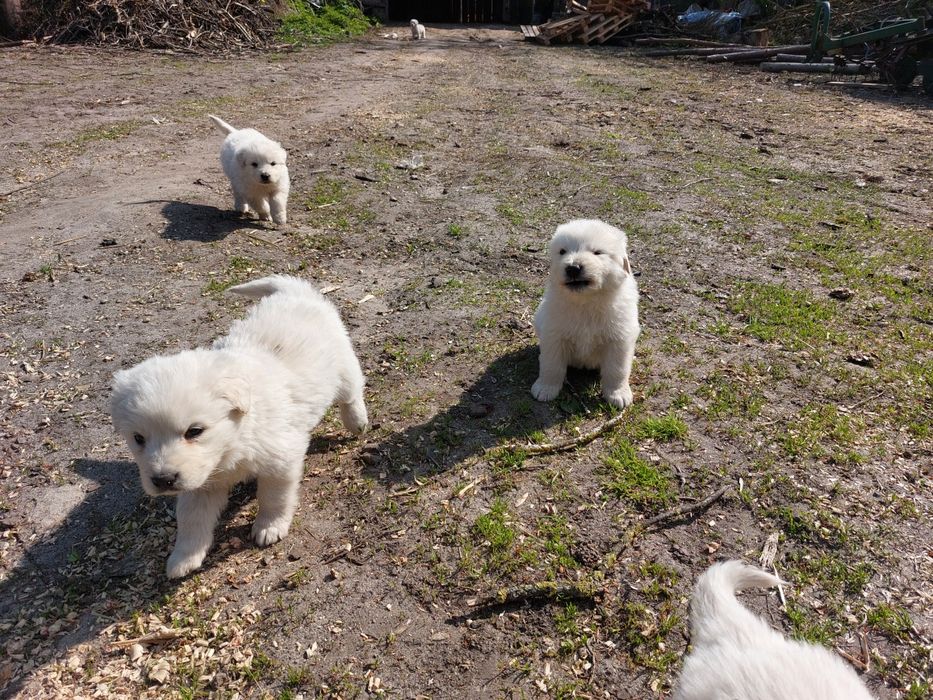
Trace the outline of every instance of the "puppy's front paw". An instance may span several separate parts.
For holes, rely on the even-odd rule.
[[[260,546],[264,547],[276,543],[285,537],[288,533],[289,527],[289,523],[279,523],[275,522],[262,525],[257,521],[252,528],[252,536],[255,542]]]
[[[287,222],[287,217],[284,213],[277,216],[272,216],[273,222],[277,225],[285,225]]]
[[[532,385],[531,392],[535,399],[539,401],[549,401],[557,397],[561,389],[561,385],[553,385],[544,383],[540,378]]]
[[[200,568],[204,559],[204,555],[185,553],[175,550],[168,559],[166,565],[166,574],[169,579],[173,579],[182,577]]]
[[[612,391],[604,391],[604,397],[607,402],[619,408],[624,408],[633,403],[633,394],[629,384]]]

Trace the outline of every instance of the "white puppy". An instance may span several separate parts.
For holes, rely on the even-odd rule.
[[[540,347],[540,373],[531,390],[534,397],[542,402],[552,400],[560,393],[568,366],[601,370],[602,395],[611,404],[623,408],[634,401],[629,380],[635,344],[640,332],[638,320],[638,291],[628,257],[624,232],[599,220],[575,220],[558,227],[549,245],[550,271],[546,290],[533,320]]]
[[[216,116],[207,115],[226,135],[221,150],[221,161],[223,169],[229,180],[234,194],[235,208],[239,213],[245,214],[252,210],[263,220],[272,220],[277,224],[287,224],[287,203],[290,187],[290,180],[286,162],[287,154],[280,144],[269,139],[254,129],[236,129]]]
[[[758,700],[871,700],[872,696],[852,668],[834,653],[820,646],[786,639],[739,603],[735,596],[736,589],[751,587],[771,587],[779,584],[779,578],[735,560],[713,565],[698,579],[691,605],[691,630],[693,650],[685,662],[674,700],[701,700],[743,698]]]
[[[338,404],[342,423],[355,434],[365,430],[368,420],[363,398],[364,378],[350,340],[335,307],[307,282],[293,277],[273,276],[232,287],[231,292],[262,300],[209,349],[196,349],[169,356],[156,356],[114,376],[111,416],[116,429],[127,441],[138,466],[143,488],[151,495],[178,495],[176,544],[165,569],[170,578],[183,576],[200,567],[211,545],[216,522],[227,501],[229,489],[238,482],[257,477],[258,512],[251,533],[261,547],[275,542],[287,535],[297,503],[309,435],[334,400]]]
[[[425,39],[426,34],[425,27],[416,19],[411,19],[410,23],[412,39],[415,40]]]

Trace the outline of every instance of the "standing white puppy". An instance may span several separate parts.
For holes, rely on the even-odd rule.
[[[286,161],[288,155],[281,145],[253,129],[236,129],[216,116],[208,115],[217,127],[227,135],[221,149],[221,161],[223,169],[229,180],[234,194],[235,208],[239,213],[246,214],[252,209],[261,220],[272,220],[277,224],[285,224],[287,220],[287,203],[290,187],[290,181]]]
[[[426,33],[425,27],[416,19],[412,19],[410,22],[411,31],[413,40],[418,40],[425,39]]]
[[[227,501],[229,489],[236,483],[256,477],[258,510],[251,534],[260,546],[270,545],[287,535],[296,506],[310,432],[335,400],[343,423],[353,433],[362,433],[369,423],[363,397],[364,378],[350,340],[335,307],[307,282],[293,277],[273,276],[232,287],[231,292],[262,300],[209,349],[188,350],[171,356],[156,356],[114,376],[111,413],[116,429],[127,441],[138,466],[143,488],[151,495],[178,495],[176,544],[165,569],[170,578],[183,576],[200,567],[211,545],[216,522]]]
[[[568,366],[601,370],[602,397],[621,409],[633,402],[629,380],[635,344],[640,332],[638,320],[638,293],[628,257],[625,232],[598,220],[575,220],[558,227],[549,245],[550,271],[546,290],[533,320],[540,347],[540,373],[531,390],[534,397],[542,402],[554,399],[561,390]]]
[[[756,588],[777,586],[780,580],[768,573],[737,561],[729,561],[713,565],[698,580],[691,603],[691,641],[694,649],[685,662],[673,700],[709,700],[713,698],[745,698],[759,700],[871,700],[872,696],[852,668],[834,653],[820,646],[786,639],[739,603],[735,596],[736,589],[751,587]]]

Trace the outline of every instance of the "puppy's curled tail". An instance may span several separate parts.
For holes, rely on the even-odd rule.
[[[218,117],[208,114],[208,118],[222,131],[227,134],[229,134],[237,130],[236,128],[227,123]]]
[[[702,574],[695,587],[691,604],[691,632],[693,645],[704,645],[724,638],[740,641],[755,637],[755,631],[768,626],[760,618],[749,611],[736,599],[735,592],[740,589],[773,587],[781,583],[780,579],[758,568],[733,560],[715,564]]]
[[[317,290],[309,283],[296,277],[284,275],[272,275],[231,287],[228,291],[253,299],[259,299],[277,293],[304,294],[318,294]]]

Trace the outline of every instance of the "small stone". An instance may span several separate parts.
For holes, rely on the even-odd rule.
[[[854,295],[854,291],[848,288],[837,288],[829,291],[829,297],[834,299],[841,300],[845,301],[851,299]]]

